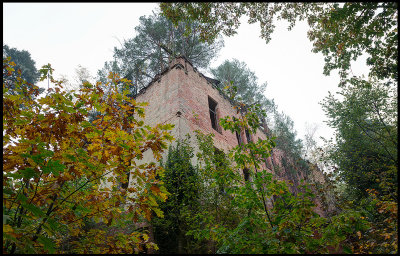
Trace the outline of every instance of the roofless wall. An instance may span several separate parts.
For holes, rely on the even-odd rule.
[[[168,68],[155,78],[147,87],[142,89],[135,98],[139,102],[148,102],[149,106],[146,109],[146,116],[144,120],[147,125],[153,126],[159,123],[170,123],[176,125],[171,133],[176,139],[183,138],[188,134],[190,135],[195,152],[197,151],[195,140],[195,131],[198,130],[205,134],[214,133],[214,146],[226,153],[238,144],[238,137],[232,132],[223,130],[218,123],[219,118],[227,116],[231,116],[240,117],[228,98],[219,92],[213,84],[214,80],[206,77],[202,74],[184,57],[178,57],[169,64]],[[258,138],[265,139],[265,134],[259,130],[251,139],[257,140]],[[151,161],[152,156],[149,151],[144,157],[144,161]],[[246,144],[246,136],[244,130],[239,136]]]

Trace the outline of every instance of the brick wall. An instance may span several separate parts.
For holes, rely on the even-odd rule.
[[[232,116],[239,117],[229,100],[216,89],[189,61],[182,57],[180,57],[171,62],[166,70],[156,78],[144,89],[138,94],[136,100],[140,102],[144,101],[150,103],[146,110],[146,116],[144,121],[148,125],[153,126],[159,123],[170,123],[176,125],[171,133],[176,139],[180,138],[183,139],[187,133],[190,135],[196,156],[198,150],[196,146],[195,131],[198,130],[205,134],[214,133],[214,146],[226,153],[238,144],[236,134],[226,131],[221,128],[218,131],[212,128],[210,116],[208,98],[210,98],[217,103],[216,111],[219,118],[226,116]],[[295,166],[292,160],[287,158],[286,153],[276,147],[271,151],[271,156],[263,164],[263,168],[275,173],[278,179],[290,180],[296,184],[302,179],[306,178],[302,172],[291,173],[282,165],[282,157],[288,162]],[[266,139],[266,135],[260,129],[253,135],[251,135],[253,142],[259,139]],[[151,152],[146,152],[143,159],[144,162],[154,161]],[[246,136],[243,130],[241,134],[242,140],[246,142]],[[197,160],[194,156],[193,163],[195,164]],[[163,154],[166,156],[167,152]]]
[[[179,58],[171,62],[168,69],[164,72],[143,90],[139,94],[136,99],[139,102],[148,101],[149,105],[146,109],[146,114],[145,123],[151,126],[161,123],[170,123],[176,125],[171,134],[177,139],[184,138],[187,133],[191,136],[192,144],[196,153],[198,151],[195,141],[195,131],[198,130],[205,134],[214,133],[214,146],[226,153],[238,144],[236,135],[219,127],[218,131],[213,128],[211,124],[208,99],[209,97],[218,104],[216,110],[218,118],[226,116],[232,116],[239,117],[229,100],[223,95],[195,68],[184,58]],[[265,139],[266,135],[259,129],[256,134],[252,135],[252,139],[257,140],[258,138]],[[152,161],[152,155],[148,151],[144,157],[143,161]],[[241,136],[244,141],[246,137],[243,130]],[[192,162],[196,162],[196,157]]]

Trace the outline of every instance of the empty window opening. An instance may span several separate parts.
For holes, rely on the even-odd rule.
[[[242,143],[241,133],[236,131],[235,130],[237,141],[238,141],[238,145],[241,145]],[[233,117],[233,121],[235,121],[235,122],[239,120],[235,117]]]
[[[251,142],[251,137],[249,132],[247,129],[245,130],[247,141],[247,143]]]
[[[236,131],[235,130],[237,141],[238,141],[238,145],[241,145],[242,143],[242,141],[240,133],[239,133]]]
[[[214,100],[209,97],[208,98],[209,109],[210,117],[213,130],[214,129],[218,131],[218,123],[217,114],[216,110],[217,104]]]
[[[215,147],[214,148],[214,160],[215,166],[218,171],[225,172],[223,171],[225,167],[226,159],[225,153],[221,150]],[[218,189],[219,187],[219,192],[221,195],[225,195],[227,194],[224,188],[223,183],[217,181]]]
[[[249,169],[245,168],[243,169],[244,179],[245,181],[249,181],[250,174]]]

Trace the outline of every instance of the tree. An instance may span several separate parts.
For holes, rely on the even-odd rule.
[[[308,169],[306,162],[302,158],[301,152],[302,150],[302,141],[296,138],[296,132],[293,126],[293,121],[286,114],[277,112],[277,107],[274,102],[266,98],[263,94],[266,84],[259,86],[255,73],[250,70],[244,62],[234,59],[231,61],[226,60],[226,61],[216,68],[210,70],[215,79],[219,80],[218,88],[231,96],[231,99],[235,102],[246,102],[247,107],[251,107],[251,105],[258,105],[268,115],[260,114],[258,117],[262,124],[267,124],[268,128],[267,133],[276,136],[276,147],[281,149],[285,152],[286,158],[293,160],[292,162],[294,163],[304,171]],[[289,169],[294,170],[294,166],[290,165],[286,165]]]
[[[76,69],[75,67],[75,83],[82,86],[85,82],[92,82],[93,78],[90,72],[87,68],[80,65],[78,65]]]
[[[360,212],[348,209],[330,218],[321,217],[313,211],[315,195],[308,184],[300,184],[297,189],[299,193],[295,194],[291,193],[286,182],[273,178],[272,174],[262,169],[261,163],[270,153],[274,143],[269,139],[239,145],[229,151],[227,157],[215,157],[224,153],[216,154],[211,134],[207,135],[197,133],[199,148],[198,154],[200,179],[204,187],[200,191],[200,195],[203,211],[196,214],[197,224],[189,233],[199,239],[213,240],[215,247],[212,253],[262,253],[266,254],[279,253],[319,253],[338,252],[336,248],[341,244],[346,252],[351,252],[351,246],[348,242],[355,234],[367,230],[368,222],[362,218]],[[257,111],[261,111],[256,105],[252,108],[246,108],[245,112],[239,109],[240,117],[235,119],[228,116],[220,119],[220,124],[224,129],[234,132],[238,129],[248,129],[250,133],[254,133],[259,123]],[[247,177],[238,174],[245,169],[249,172]],[[235,107],[246,107],[243,103]],[[222,160],[224,164],[217,164]]]
[[[144,16],[140,17],[140,22],[139,26],[135,27],[136,36],[130,39],[124,41],[121,48],[114,48],[114,61],[106,62],[103,69],[98,72],[99,76],[106,74],[110,71],[118,71],[122,76],[131,80],[140,89],[148,84],[156,75],[164,70],[168,66],[168,62],[172,60],[177,56],[182,55],[191,61],[196,66],[200,68],[206,68],[211,60],[218,52],[223,45],[222,39],[218,39],[213,43],[204,43],[199,40],[200,35],[197,30],[198,22],[179,22],[175,28],[171,22],[161,15],[154,13],[148,17]],[[185,26],[189,26],[194,33],[188,34],[184,31]]]
[[[160,249],[158,253],[195,253],[202,249],[202,244],[195,241],[193,237],[186,234],[193,225],[193,216],[201,211],[199,197],[199,186],[198,172],[192,164],[193,153],[193,149],[190,145],[189,138],[178,141],[175,147],[170,146],[167,157],[162,165],[165,170],[164,174],[160,178],[164,183],[169,194],[167,202],[160,202],[160,209],[164,212],[164,216],[161,218],[156,217],[152,219],[155,241]]]
[[[243,15],[247,15],[250,23],[260,22],[261,36],[268,43],[274,28],[274,18],[290,21],[289,30],[293,27],[297,21],[306,19],[310,27],[308,34],[309,39],[313,42],[313,52],[321,52],[325,57],[324,74],[329,75],[332,70],[338,69],[342,79],[339,85],[343,86],[354,81],[347,76],[351,71],[351,62],[363,54],[368,54],[367,65],[371,67],[369,75],[369,79],[376,79],[385,82],[387,86],[397,82],[397,3],[393,2],[387,3],[351,3],[342,4],[332,3],[164,3],[160,4],[162,13],[175,24],[184,18],[201,22],[199,28],[202,32],[202,40],[212,41],[221,33],[230,36],[236,33],[236,29],[240,25],[239,18]],[[362,78],[364,84],[369,82]]]
[[[282,186],[271,186],[265,175],[263,181],[255,179],[254,186],[235,190],[235,205],[249,211],[248,218],[239,219],[239,225],[229,227],[206,221],[206,228],[197,230],[199,236],[207,237],[207,233],[222,245],[219,252],[248,252],[252,249],[258,252],[328,252],[325,243],[336,246],[342,244],[344,252],[356,252],[397,253],[397,147],[393,147],[397,141],[397,96],[393,90],[397,82],[397,3],[345,3],[341,4],[297,3],[161,3],[162,13],[176,24],[184,19],[199,21],[202,39],[211,42],[220,34],[233,35],[238,26],[240,17],[246,13],[249,17],[249,23],[260,22],[262,37],[268,42],[273,29],[274,18],[285,19],[290,22],[289,29],[299,20],[306,19],[311,27],[308,36],[314,45],[313,52],[321,52],[325,58],[324,74],[329,75],[332,70],[338,70],[341,77],[340,87],[343,101],[330,97],[324,105],[333,126],[337,129],[338,142],[332,156],[335,164],[339,164],[338,172],[350,190],[355,183],[360,196],[350,199],[343,197],[345,202],[332,217],[326,220],[310,216],[310,201],[304,200],[312,195],[303,189],[303,196],[292,197]],[[363,54],[367,55],[367,65],[371,68],[367,79],[358,77],[351,77],[351,62],[358,59]],[[266,185],[267,191],[280,196],[268,218],[266,216],[268,212],[262,209],[262,187],[258,184]],[[276,125],[281,134],[286,134],[288,139],[284,144],[296,149],[294,137],[287,119],[282,116]],[[232,154],[238,167],[243,163],[255,163],[248,151],[259,148],[248,146],[244,151],[236,149]],[[221,126],[234,132],[241,125],[228,118],[221,121]],[[258,216],[250,209],[257,209]],[[310,230],[318,231],[311,235]],[[294,209],[300,205],[305,206]],[[210,218],[204,220],[215,220]]]
[[[360,253],[397,253],[398,234],[397,227],[398,182],[397,135],[398,120],[397,99],[397,86],[372,76],[367,80],[356,77],[350,78],[338,93],[339,97],[331,94],[323,100],[322,105],[329,119],[328,125],[336,129],[335,137],[336,143],[330,141],[328,150],[327,159],[334,164],[333,176],[337,179],[335,183],[341,187],[341,192],[339,199],[339,210],[345,205],[360,212],[368,219],[370,227],[367,232],[361,232],[359,236],[359,242],[353,244],[353,251]]]
[[[109,97],[104,99],[100,81],[94,85],[85,82],[79,91],[66,92],[61,90],[61,83],[53,79],[51,65],[41,68],[42,80],[48,76],[54,84],[47,92],[46,96],[39,98],[30,97],[32,93],[38,94],[35,86],[27,91],[23,86],[27,84],[17,75],[15,85],[16,95],[9,94],[3,82],[3,193],[3,251],[9,253],[101,253],[130,253],[142,251],[156,246],[149,242],[147,234],[133,224],[147,219],[149,222],[153,213],[161,214],[155,199],[166,200],[166,190],[156,177],[164,170],[153,163],[137,163],[146,151],[152,151],[156,160],[160,159],[162,153],[167,147],[167,142],[173,139],[168,132],[173,126],[168,124],[161,124],[151,127],[143,124],[146,103],[138,103],[133,99],[126,96],[127,92],[119,93],[116,84],[127,83],[127,79],[121,79],[115,74],[110,74],[111,83],[103,86],[111,87]],[[3,63],[4,80],[13,74],[12,64],[6,58]],[[88,122],[88,114],[94,108],[102,114],[92,123]],[[135,179],[140,186],[122,186]],[[20,109],[20,103],[30,107],[26,109]]]
[[[27,83],[34,84],[38,81],[39,77],[39,74],[35,66],[35,62],[31,57],[30,53],[28,51],[24,50],[21,51],[15,48],[11,48],[7,45],[3,45],[3,59],[8,58],[6,57],[11,57],[11,61],[12,61],[16,64],[15,67],[16,70],[20,69],[21,71],[21,76],[25,81],[26,79]],[[18,75],[15,72],[12,77],[14,78]]]
[[[252,71],[247,67],[246,63],[240,61],[236,59],[231,60],[233,61],[226,60],[220,65],[214,69],[210,69],[211,74],[213,75],[216,80],[220,81],[219,85],[219,89],[222,90],[225,86],[229,86],[230,90],[234,90],[235,96],[232,100],[239,101],[243,101],[249,104],[260,104],[264,110],[268,113],[272,113],[275,109],[275,105],[273,101],[266,98],[263,93],[267,85],[267,83],[260,85],[258,83],[258,79],[253,71]]]
[[[316,163],[315,155],[318,148],[317,142],[315,139],[316,133],[318,129],[318,125],[316,123],[310,124],[307,122],[305,125],[304,145],[304,147],[303,154],[305,159],[312,161],[310,162]]]
[[[355,2],[341,4],[335,3],[209,3],[161,3],[160,7],[163,14],[171,20],[175,25],[182,20],[189,20],[201,22],[199,27],[201,39],[211,43],[221,32],[227,36],[234,35],[240,23],[239,18],[246,14],[249,18],[248,23],[260,22],[261,36],[268,43],[274,30],[274,19],[285,19],[290,23],[289,30],[293,27],[297,21],[306,19],[310,27],[308,34],[309,39],[313,42],[313,52],[321,52],[325,57],[324,74],[329,75],[332,70],[338,69],[343,83],[351,68],[351,63],[364,53],[369,54],[366,64],[371,67],[370,75],[380,79],[398,80],[397,69],[397,63],[398,53],[397,49],[398,41],[397,31],[398,23],[397,2],[375,2],[371,3]]]
[[[374,189],[382,193],[381,195],[389,195],[394,200],[398,200],[394,197],[397,184],[397,174],[390,171],[392,167],[398,168],[397,149],[398,142],[397,131],[397,91],[394,85],[388,88],[386,84],[375,80],[368,81],[352,78],[348,86],[344,87],[339,93],[342,96],[340,100],[331,94],[323,101],[323,107],[329,119],[328,124],[337,130],[336,137],[336,145],[331,154],[331,159],[337,164],[341,178],[346,182],[351,190],[355,190],[359,198],[368,196],[366,189]]]
[[[3,45],[3,59],[10,57],[11,61],[15,63],[14,68],[16,71],[20,70],[22,74],[19,76],[27,82],[24,86],[30,86],[30,84],[34,84],[38,81],[39,77],[39,73],[35,66],[35,61],[31,57],[30,52],[23,50],[21,51],[15,48],[11,48],[7,45]],[[4,80],[5,75],[3,72],[3,80],[6,84],[7,88],[9,88],[9,93],[15,93],[14,83],[15,83],[19,72],[13,72],[11,76],[6,76],[8,80]],[[40,94],[44,89],[40,88]]]
[[[334,165],[332,161],[329,157],[327,153],[330,145],[324,137],[320,137],[325,144],[321,144],[316,141],[316,137],[318,133],[319,125],[315,123],[311,123],[306,122],[305,126],[304,145],[302,155],[303,158],[307,161],[314,167],[311,168],[317,168],[325,173],[332,173]]]
[[[294,129],[294,123],[292,119],[284,113],[280,113],[276,112],[274,116],[274,125],[272,129],[276,138],[275,142],[277,147],[288,153],[290,157],[297,158],[301,157],[301,153],[303,145],[301,140],[296,138],[296,132]]]
[[[76,90],[82,88],[83,84],[86,82],[92,83],[94,82],[94,78],[91,74],[89,70],[85,67],[79,64],[75,69],[75,73],[71,80],[66,75],[62,75],[57,79],[63,84],[63,88],[66,90]],[[106,83],[106,79],[103,79],[103,82]],[[108,75],[107,73],[105,77],[109,76]]]
[[[254,103],[261,99],[266,97],[262,94],[266,87],[266,82],[262,86],[258,85],[257,78],[254,72],[251,71],[244,62],[241,62],[236,59],[231,60],[233,61],[226,60],[220,65],[214,69],[209,69],[214,78],[220,81],[222,89],[225,85],[229,85],[232,81],[237,90],[236,99],[248,102],[250,104]]]

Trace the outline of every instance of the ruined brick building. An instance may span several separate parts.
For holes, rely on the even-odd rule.
[[[229,131],[222,130],[218,122],[218,118],[226,116],[234,116],[238,117],[238,115],[227,97],[220,93],[216,88],[216,80],[207,77],[202,74],[184,57],[178,57],[160,74],[145,88],[139,91],[136,100],[140,102],[144,101],[150,103],[146,110],[146,114],[145,123],[151,126],[161,123],[170,123],[176,125],[171,134],[177,139],[183,139],[188,133],[193,140],[195,137],[195,130],[199,130],[206,134],[213,133],[215,147],[225,152],[239,144],[237,140],[241,140],[246,143],[245,132],[237,136]],[[260,129],[254,138],[247,137],[248,139],[265,138],[265,135]]]
[[[265,125],[254,134],[250,135],[243,131],[239,134],[235,134],[229,131],[225,131],[219,126],[218,121],[219,117],[232,116],[238,117],[237,111],[233,107],[228,98],[216,89],[216,80],[207,77],[202,74],[184,57],[178,57],[170,63],[164,71],[154,78],[152,82],[146,87],[139,91],[135,99],[140,102],[148,102],[149,106],[146,109],[145,123],[151,126],[161,123],[168,123],[176,125],[171,133],[177,139],[183,139],[188,133],[191,137],[195,151],[196,153],[195,136],[195,131],[198,130],[205,134],[214,133],[214,146],[226,153],[240,142],[245,144],[249,140],[257,141],[259,139],[265,139],[268,129]],[[301,172],[295,172],[287,170],[287,164],[292,159],[286,159],[285,152],[276,148],[272,150],[271,155],[265,162],[263,167],[269,171],[274,173],[281,179],[289,180],[296,184],[302,179],[306,179],[305,174]],[[317,180],[323,180],[322,173],[317,171],[311,175]],[[152,155],[148,151],[143,160],[146,161],[152,161]]]
[[[226,153],[240,143],[246,143],[250,140],[255,141],[267,138],[268,128],[265,124],[257,130],[256,134],[246,134],[246,130],[238,134],[223,130],[218,123],[219,118],[228,116],[240,117],[236,110],[233,106],[227,96],[223,95],[217,88],[218,81],[205,76],[196,69],[189,60],[184,57],[178,57],[170,63],[168,67],[154,78],[145,88],[141,89],[135,97],[137,102],[148,102],[144,123],[152,127],[158,124],[170,123],[175,125],[174,129],[171,131],[171,135],[176,139],[173,144],[179,139],[184,139],[189,133],[195,153],[192,162],[196,164],[196,153],[197,149],[195,131],[198,130],[205,134],[214,133],[214,146],[218,149]],[[271,152],[271,156],[263,163],[263,168],[270,172],[274,173],[276,178],[290,181],[295,184],[299,184],[300,180],[312,176],[316,180],[323,181],[323,176],[321,171],[314,171],[310,176],[300,171],[288,170],[287,163],[291,163],[292,167],[296,165],[281,149],[275,148]],[[142,161],[147,162],[154,161],[153,154],[147,150],[144,154]],[[151,240],[153,240],[152,227],[145,223],[137,223],[138,227],[148,227]],[[315,210],[318,214],[324,215],[318,206]],[[134,186],[134,182],[130,179],[130,186]],[[164,158],[168,152],[164,152]]]

